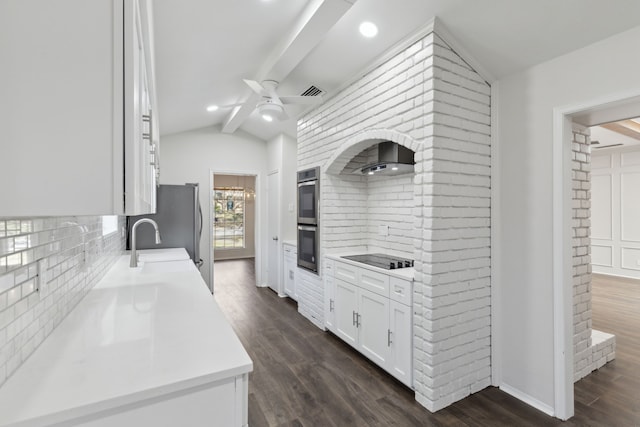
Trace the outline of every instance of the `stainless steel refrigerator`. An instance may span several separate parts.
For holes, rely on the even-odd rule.
[[[203,220],[198,191],[198,184],[189,183],[184,185],[160,185],[157,192],[157,203],[156,214],[133,216],[127,217],[127,249],[130,249],[131,229],[137,220],[144,218],[150,218],[157,222],[162,241],[162,244],[155,245],[155,231],[153,227],[143,224],[137,228],[136,245],[138,249],[176,248],[180,247],[185,248],[192,260],[199,267],[203,264],[200,255],[200,242],[203,224]]]

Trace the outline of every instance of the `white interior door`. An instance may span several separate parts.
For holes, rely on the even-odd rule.
[[[272,289],[280,294],[282,293],[280,288],[279,277],[279,267],[280,263],[279,254],[279,222],[280,214],[279,209],[280,205],[279,182],[279,174],[278,171],[268,174],[267,193],[267,225],[268,231],[267,272],[267,285]]]

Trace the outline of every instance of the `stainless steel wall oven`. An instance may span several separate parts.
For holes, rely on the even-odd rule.
[[[319,168],[314,168],[298,172],[298,196],[297,194],[298,203],[297,224],[308,224],[317,225],[319,218]]]
[[[309,270],[315,273],[318,273],[319,249],[319,203],[320,187],[319,178],[320,172],[318,167],[298,172],[297,176],[298,186],[298,192],[297,196],[298,208],[297,218],[298,228],[298,254],[297,265],[302,268]]]
[[[317,226],[303,225],[298,225],[298,255],[297,264],[298,266],[317,273],[318,269],[318,241],[319,239]]]

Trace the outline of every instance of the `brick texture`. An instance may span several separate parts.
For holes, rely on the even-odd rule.
[[[590,241],[591,193],[591,154],[589,129],[577,124],[573,124],[572,153],[572,217],[573,225],[572,248],[573,272],[574,360],[574,382],[579,380],[615,357],[615,336],[592,330],[591,291],[591,245]],[[598,336],[598,342],[594,344],[592,336]]]
[[[370,72],[298,122],[298,169],[321,166],[321,263],[324,254],[347,251],[383,251],[413,257],[416,267],[414,290],[414,371],[416,399],[429,410],[435,411],[490,385],[490,86],[436,35],[432,33]],[[372,159],[374,147],[380,140],[390,140],[415,151],[415,174],[392,177],[365,177],[352,172]],[[307,281],[300,286],[299,311],[317,324],[316,316],[322,316],[324,300],[321,281]],[[381,224],[389,227],[388,236],[379,234]]]

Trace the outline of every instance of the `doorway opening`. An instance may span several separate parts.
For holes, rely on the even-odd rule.
[[[244,174],[224,174],[212,173],[212,188],[210,204],[212,222],[211,227],[211,244],[210,251],[212,255],[212,284],[216,281],[216,263],[232,260],[247,260],[240,265],[250,265],[255,272],[257,242],[256,235],[256,175]]]
[[[640,216],[640,116],[590,127],[591,167],[591,250],[592,279],[591,284],[591,306],[593,331],[593,345],[600,346],[592,362],[598,369],[615,356],[615,363],[605,367],[598,376],[602,379],[614,379],[610,390],[602,390],[610,396],[615,394],[621,408],[620,417],[629,417],[629,424],[637,424],[637,414],[630,414],[623,408],[631,408],[637,405],[637,392],[640,388],[640,378],[628,372],[638,372],[640,365],[637,358],[638,347],[640,343],[640,272],[640,227],[638,223]],[[598,390],[593,383],[597,379],[585,378],[584,382],[594,390]],[[611,341],[610,335],[615,335],[615,342]]]
[[[592,259],[602,255],[596,240],[592,238],[592,229],[598,234],[601,229],[595,228],[592,222],[592,192],[595,187],[602,186],[601,178],[592,179],[593,158],[598,163],[599,151],[595,158],[591,155],[601,149],[592,149],[591,127],[640,116],[640,95],[623,99],[609,99],[587,105],[554,109],[554,244],[554,281],[555,365],[556,417],[568,420],[574,413],[574,402],[590,404],[605,396],[597,396],[593,402],[582,402],[586,394],[592,395],[594,387],[589,385],[595,378],[587,375],[597,369],[601,368],[615,357],[615,335],[602,333],[597,329],[606,329],[614,333],[618,332],[608,322],[593,317],[592,306],[592,296],[601,294],[601,282],[597,279],[592,281]],[[603,372],[614,370],[619,363],[605,366]],[[617,387],[612,380],[609,388]],[[598,211],[596,217],[603,212]]]

